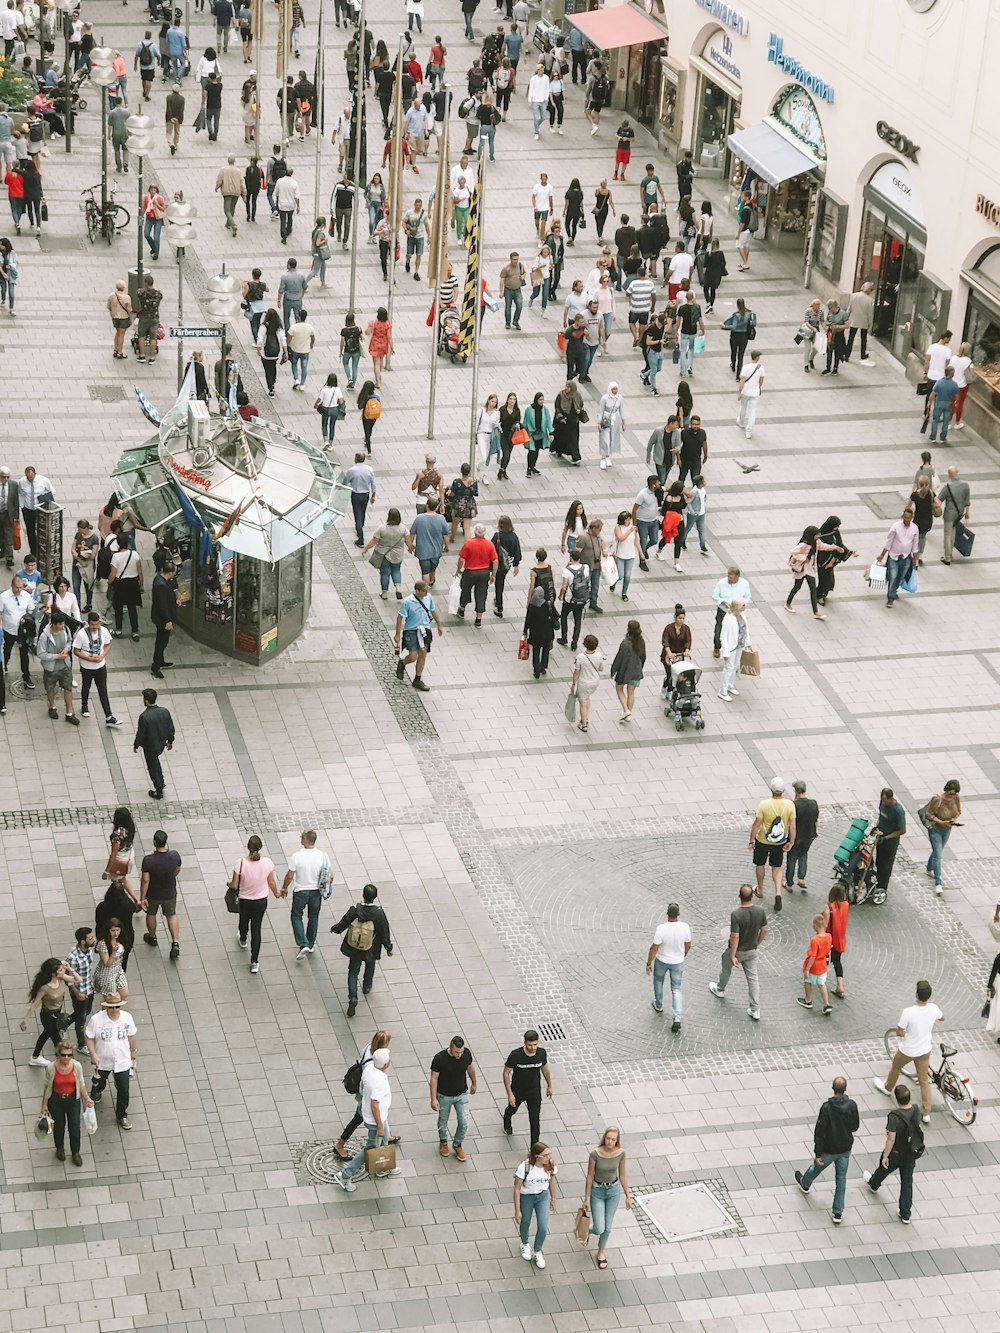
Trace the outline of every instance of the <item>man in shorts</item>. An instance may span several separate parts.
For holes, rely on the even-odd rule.
[[[153,275],[145,274],[143,280],[143,286],[138,295],[137,337],[139,350],[138,361],[143,363],[153,361],[158,353],[157,338],[160,304],[162,300],[162,293],[155,288]]]
[[[418,579],[414,585],[414,592],[400,604],[397,616],[394,640],[395,648],[399,658],[396,668],[397,680],[404,680],[406,664],[415,663],[413,687],[419,691],[426,692],[431,688],[425,684],[422,677],[427,655],[431,650],[433,635],[432,624],[436,626],[439,637],[443,632],[442,624],[426,582]]]
[[[415,281],[420,281],[419,268],[425,245],[425,237],[429,236],[429,229],[426,212],[423,208],[421,198],[416,198],[412,209],[405,212],[403,221],[406,240],[406,258],[405,265],[406,271],[410,273],[412,260]]]
[[[548,219],[553,209],[554,194],[548,176],[545,172],[541,172],[537,183],[532,189],[532,200],[533,216],[540,243],[544,243]]]
[[[782,909],[782,888],[784,856],[795,841],[795,807],[792,801],[784,797],[784,781],[776,775],[770,781],[771,796],[759,804],[751,829],[748,847],[752,852],[756,875],[756,896],[763,897],[764,869],[767,864],[771,867],[775,891],[774,910],[779,913]]]
[[[55,704],[57,691],[62,691],[65,710],[65,721],[75,726],[80,726],[79,718],[75,715],[73,699],[72,636],[60,611],[54,610],[46,627],[38,635],[36,649],[43,672],[43,686],[47,697],[49,718],[56,721],[59,715]]]
[[[170,958],[175,961],[180,955],[178,915],[177,910],[178,882],[182,861],[180,854],[167,847],[168,835],[164,830],[157,830],[153,836],[154,851],[143,858],[141,865],[141,907],[146,911],[146,932],[142,938],[149,946],[159,946],[156,934],[158,911],[162,911],[171,940]]]
[[[635,132],[630,125],[629,121],[625,118],[617,131],[617,144],[613,179],[624,182],[626,178],[626,170],[630,161],[632,143],[635,137]]]
[[[444,553],[448,551],[449,525],[439,511],[440,500],[435,496],[427,498],[425,511],[417,514],[410,528],[407,538],[407,546],[411,555],[415,555],[419,563],[421,572],[429,588],[434,586],[437,568]]]

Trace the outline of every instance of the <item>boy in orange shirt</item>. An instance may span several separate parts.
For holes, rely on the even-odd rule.
[[[804,1008],[809,1009],[813,1008],[812,993],[813,984],[818,986],[823,1004],[823,1013],[828,1016],[832,1012],[827,985],[827,973],[829,954],[832,947],[832,936],[824,931],[824,923],[822,915],[817,915],[813,920],[812,927],[814,932],[803,966],[804,997],[797,997],[797,1003]]]

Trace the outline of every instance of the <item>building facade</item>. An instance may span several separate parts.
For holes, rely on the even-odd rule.
[[[693,151],[697,175],[728,185],[733,208],[741,185],[754,189],[766,241],[798,255],[804,282],[823,295],[846,294],[866,280],[875,284],[875,337],[916,376],[927,345],[949,326],[957,343],[969,340],[979,370],[968,399],[975,426],[1000,441],[1000,0],[882,0],[877,4],[788,3],[782,0],[629,0],[655,27],[642,45],[612,50],[617,99],[656,135],[665,152]]]

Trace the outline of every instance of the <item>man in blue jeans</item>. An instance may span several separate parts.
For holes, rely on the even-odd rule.
[[[940,428],[942,442],[947,441],[948,427],[955,398],[960,390],[954,379],[954,369],[949,364],[945,369],[942,377],[935,382],[929,396],[930,430],[930,440],[935,441]]]
[[[659,477],[659,465],[657,474],[648,476],[645,489],[637,496],[632,509],[632,519],[637,528],[640,542],[639,568],[648,571],[647,557],[649,549],[657,544],[660,531],[660,508],[662,496],[662,482],[669,469],[669,460],[663,466],[664,478]],[[655,437],[660,436],[662,441],[666,439],[668,431],[657,428],[651,435],[647,448],[647,461],[655,446]],[[670,459],[669,447],[662,445],[664,460]]]
[[[877,564],[887,557],[887,603],[890,608],[898,597],[899,585],[909,579],[919,543],[919,533],[913,520],[914,512],[912,505],[907,503],[900,519],[891,526],[884,546],[877,559]]]
[[[353,1192],[357,1189],[352,1178],[365,1169],[365,1153],[368,1148],[384,1145],[389,1141],[390,1132],[388,1116],[391,1103],[391,1089],[387,1073],[391,1060],[390,1049],[382,1048],[374,1053],[370,1062],[365,1065],[361,1080],[362,1119],[368,1134],[366,1148],[360,1151],[349,1164],[334,1176],[335,1182],[347,1192]],[[394,1177],[402,1174],[401,1168],[393,1167],[376,1173],[377,1178]]]
[[[456,1159],[464,1163],[468,1158],[462,1146],[467,1129],[469,1097],[477,1092],[477,1078],[472,1052],[466,1047],[463,1036],[454,1036],[447,1049],[437,1053],[432,1059],[429,1085],[431,1109],[438,1113],[439,1154],[443,1157],[449,1154],[448,1125],[451,1109],[455,1109],[457,1123],[452,1145]]]
[[[356,531],[355,547],[365,547],[364,533],[365,519],[370,505],[374,505],[376,493],[375,474],[367,460],[367,453],[363,450],[357,450],[354,463],[344,474],[343,480],[351,494],[351,501]]]
[[[832,1163],[835,1170],[835,1187],[831,1218],[836,1226],[841,1223],[844,1209],[848,1169],[855,1133],[859,1127],[859,1113],[856,1103],[846,1095],[847,1080],[839,1075],[832,1083],[833,1095],[820,1108],[814,1131],[814,1161],[804,1172],[795,1170],[794,1177],[802,1192],[807,1195],[815,1178]]]
[[[652,1006],[655,1012],[662,1013],[664,981],[669,976],[672,1013],[672,1033],[677,1034],[681,1029],[682,1003],[682,985],[684,965],[692,940],[689,925],[679,919],[679,905],[671,902],[668,906],[667,919],[657,927],[647,956],[646,971],[653,979],[653,995]]]
[[[903,1224],[910,1224],[913,1198],[913,1174],[916,1160],[923,1152],[924,1146],[920,1112],[911,1105],[911,1093],[908,1087],[900,1085],[895,1088],[896,1108],[890,1111],[887,1120],[887,1136],[878,1166],[874,1172],[863,1171],[863,1177],[871,1193],[876,1193],[884,1181],[893,1171],[898,1170],[900,1185],[898,1215]]]
[[[295,942],[298,949],[297,960],[315,952],[320,911],[324,896],[329,896],[330,858],[316,847],[317,835],[312,829],[301,833],[301,848],[291,857],[282,887],[282,897],[286,896],[292,885],[291,923]],[[307,926],[303,927],[303,915],[308,912]]]
[[[523,306],[523,297],[521,289],[525,281],[525,271],[519,260],[519,255],[516,251],[510,253],[510,263],[501,270],[498,288],[503,295],[504,302],[505,328],[520,330],[519,322]]]
[[[389,925],[385,912],[375,901],[378,890],[374,884],[366,884],[363,890],[363,901],[348,909],[341,919],[330,928],[331,933],[346,934],[341,946],[341,953],[348,958],[348,1018],[354,1017],[357,1007],[357,984],[359,972],[364,964],[363,993],[367,995],[373,987],[376,965],[384,949],[388,957],[392,955],[393,949]]]

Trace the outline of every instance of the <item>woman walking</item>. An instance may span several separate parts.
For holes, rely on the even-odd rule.
[[[845,998],[842,957],[846,949],[846,932],[849,907],[844,886],[838,882],[831,887],[828,897],[828,901],[823,910],[823,931],[830,934],[832,942],[830,957],[837,983],[832,993],[841,999]],[[786,884],[786,888],[791,888],[791,884]]]
[[[117,991],[123,1000],[127,998],[128,988],[124,966],[125,948],[121,938],[123,927],[120,919],[112,917],[107,920],[103,930],[98,936],[96,946],[96,958],[92,965],[92,981],[95,994],[102,995]]]
[[[276,880],[274,862],[261,854],[263,844],[260,836],[252,835],[247,842],[247,854],[233,866],[228,887],[238,890],[239,915],[238,922],[238,943],[241,948],[247,948],[249,934],[250,958],[250,973],[258,974],[262,923],[267,909],[269,892],[277,898],[282,896]]]
[[[583,1204],[591,1219],[590,1234],[598,1237],[596,1261],[599,1270],[607,1269],[606,1246],[611,1233],[614,1216],[624,1192],[627,1210],[631,1210],[632,1200],[628,1183],[624,1150],[621,1146],[620,1130],[615,1126],[605,1130],[598,1145],[590,1152],[586,1177]]]
[[[135,873],[134,857],[132,849],[136,833],[134,821],[129,810],[119,806],[112,816],[112,829],[109,840],[109,855],[102,879],[110,882],[104,898],[95,909],[95,933],[99,936],[104,934],[111,919],[118,920],[120,927],[119,939],[123,947],[122,970],[127,971],[128,960],[134,946],[133,915],[141,909],[140,900],[129,881],[129,875]]]
[[[60,575],[55,581],[53,588],[53,594],[50,609],[62,611],[67,629],[74,637],[83,624],[83,619],[78,599],[71,587],[70,580],[64,575]]]
[[[344,1127],[334,1149],[335,1153],[344,1161],[351,1161],[354,1155],[348,1148],[348,1142],[363,1122],[362,1107],[361,1077],[366,1066],[370,1063],[376,1051],[390,1047],[391,1036],[387,1030],[378,1029],[372,1039],[359,1053],[357,1064],[358,1076],[358,1089],[356,1095],[356,1113]],[[387,1141],[391,1143],[398,1142],[398,1137]]]
[[[375,388],[381,388],[381,376],[384,366],[385,358],[394,351],[392,339],[392,327],[388,319],[388,310],[384,307],[378,307],[375,319],[369,322],[367,329],[369,340],[368,350],[373,362]]]
[[[678,431],[685,429],[693,413],[693,397],[687,380],[681,379],[678,385],[676,404]]]
[[[466,540],[459,550],[456,571],[461,583],[461,595],[457,615],[462,618],[469,603],[474,597],[475,611],[475,628],[481,628],[483,614],[485,610],[489,586],[495,582],[498,563],[498,552],[492,542],[486,539],[486,526],[478,522],[473,528],[473,537]]]
[[[519,1165],[515,1172],[513,1198],[515,1223],[519,1230],[522,1259],[533,1261],[540,1270],[546,1268],[543,1249],[548,1232],[550,1213],[556,1213],[555,1179],[557,1172],[550,1149],[543,1142],[532,1144],[528,1158]],[[532,1216],[535,1220],[535,1239],[533,1248],[529,1240]]]
[[[503,514],[498,520],[497,529],[491,539],[497,554],[497,567],[494,588],[494,615],[498,618],[504,618],[503,597],[506,578],[509,574],[517,576],[522,558],[522,549],[511,518]]]
[[[923,555],[927,537],[933,526],[934,518],[942,515],[942,505],[933,491],[930,477],[925,474],[918,476],[915,488],[909,497],[914,509],[914,523],[919,533],[916,563],[917,568],[923,564]]]
[[[607,391],[600,399],[598,416],[600,464],[602,470],[612,466],[613,457],[620,455],[622,434],[626,427],[624,416],[625,405],[617,381],[610,381]]]
[[[625,510],[619,513],[614,532],[614,557],[619,581],[621,585],[621,597],[624,603],[629,600],[627,593],[631,577],[632,568],[636,560],[642,558],[637,526],[633,521],[631,511]],[[613,590],[613,584],[608,590]]]
[[[74,1165],[82,1167],[81,1144],[81,1103],[88,1108],[94,1105],[85,1082],[81,1063],[75,1059],[72,1043],[64,1038],[58,1042],[55,1063],[48,1067],[42,1094],[40,1112],[51,1117],[56,1160],[65,1161],[65,1134],[68,1126],[71,1158]]]
[[[675,572],[683,572],[680,563],[680,557],[683,544],[684,514],[690,494],[685,491],[681,481],[672,482],[662,499],[662,514],[661,531],[656,559],[662,559],[667,544],[672,541]]]
[[[274,397],[278,363],[287,359],[286,341],[281,318],[277,310],[272,307],[266,311],[256,339],[256,344],[263,366],[268,396]]]
[[[541,309],[544,317],[548,304],[552,263],[551,252],[547,244],[541,243],[533,264],[531,273],[533,285],[529,299],[529,309],[536,299],[541,295]]]
[[[961,819],[960,783],[954,779],[946,782],[942,792],[935,794],[924,808],[920,819],[927,830],[931,850],[925,872],[934,879],[935,895],[941,896],[943,889],[941,878],[941,854],[949,839],[952,829]]]
[[[334,444],[336,424],[346,416],[346,403],[343,393],[338,386],[338,376],[332,372],[327,377],[325,385],[321,387],[314,406],[321,414],[322,437],[325,443],[323,448],[328,449]]]
[[[501,439],[500,414],[497,395],[491,392],[479,413],[476,426],[477,454],[479,465],[477,479],[485,485],[489,484],[488,468],[492,457],[501,458]]]
[[[625,722],[630,719],[633,709],[636,688],[643,678],[646,655],[646,647],[640,624],[637,620],[629,620],[625,637],[621,642],[611,666],[611,676],[622,711],[620,721]]]
[[[731,369],[737,379],[741,378],[744,358],[751,331],[756,329],[756,317],[752,311],[747,308],[743,298],[737,298],[736,311],[723,321],[720,327],[730,332],[730,355]]]
[[[55,1049],[59,1047],[62,1037],[63,1025],[62,1021],[63,1003],[69,985],[79,988],[82,983],[78,974],[59,958],[48,958],[41,966],[34,979],[29,992],[29,1002],[25,1017],[20,1023],[20,1031],[27,1031],[27,1017],[37,1013],[41,1027],[29,1064],[38,1067],[47,1067],[51,1063],[41,1053],[47,1041],[51,1040]]]
[[[516,394],[508,393],[504,405],[500,410],[501,447],[500,464],[498,472],[498,480],[509,480],[507,469],[513,448],[513,435],[521,426],[521,413]]]
[[[15,307],[15,292],[19,274],[19,260],[10,240],[5,237],[0,240],[0,308],[5,302],[11,319],[16,317]]]
[[[386,188],[379,172],[375,172],[365,190],[365,197],[367,205],[369,243],[373,242],[376,227],[380,219],[387,196]]]
[[[701,272],[703,288],[706,303],[705,314],[712,313],[719,287],[723,278],[728,275],[725,257],[717,238],[710,242],[709,250],[704,254]]]
[[[555,626],[553,616],[553,604],[549,599],[549,594],[553,589],[551,570],[548,566],[548,582],[538,580],[529,596],[524,628],[524,634],[531,648],[531,654],[533,675],[536,680],[547,673],[550,653],[555,635]]]
[[[733,685],[741,663],[742,650],[751,648],[745,602],[739,599],[733,599],[730,603],[730,608],[723,619],[720,631],[720,650],[723,664],[719,698],[727,702],[740,693]]]
[[[852,557],[856,557],[858,553],[845,547],[840,531],[840,520],[838,516],[830,515],[819,528],[820,541],[832,545],[839,549],[825,552],[817,557],[817,600],[819,605],[825,606],[828,597],[834,589],[837,565]]]
[[[579,389],[575,380],[569,380],[554,399],[553,432],[550,453],[555,457],[560,457],[578,467],[581,463],[580,446],[580,424],[589,421]]]
[[[583,640],[583,649],[575,658],[571,686],[572,692],[576,695],[579,706],[579,714],[578,729],[585,733],[588,729],[591,700],[599,687],[601,674],[604,667],[604,656],[599,647],[599,641],[595,635],[586,635]]]
[[[345,318],[345,322],[340,332],[340,351],[343,369],[347,380],[346,388],[350,390],[355,389],[361,353],[361,331],[356,322],[354,311],[347,311]]]
[[[615,317],[615,287],[612,281],[612,275],[610,271],[605,271],[600,277],[597,289],[595,294],[598,302],[598,315],[602,322],[605,342],[604,346],[600,350],[600,355],[606,356]]]
[[[255,267],[252,271],[250,279],[243,282],[242,291],[246,314],[250,324],[251,335],[255,345],[258,336],[261,322],[267,308],[265,297],[269,290],[268,286],[262,279],[260,267]]]
[[[477,515],[478,484],[474,480],[471,466],[467,463],[462,463],[460,471],[460,476],[452,481],[449,489],[446,518],[450,515],[451,527],[450,541],[457,541],[458,528],[461,523],[464,540],[468,541],[472,534],[472,523]]]
[[[562,554],[573,553],[579,540],[586,534],[588,523],[583,501],[579,499],[573,499],[570,503],[564,523],[560,541],[560,550]]]
[[[686,622],[686,610],[682,604],[676,603],[674,609],[674,619],[666,625],[661,638],[661,661],[665,669],[674,662],[691,659],[692,636],[690,628]]]
[[[372,565],[378,568],[381,588],[380,598],[387,601],[390,578],[394,585],[397,602],[403,600],[401,585],[402,580],[401,571],[402,562],[406,552],[407,528],[402,524],[399,510],[393,507],[388,510],[386,522],[377,529],[364,548],[364,554],[372,553],[369,558]]]
[[[371,455],[372,446],[371,444],[374,427],[381,414],[381,394],[374,381],[368,380],[363,383],[356,400],[357,407],[361,414],[366,452]]]
[[[107,306],[114,331],[113,359],[128,359],[123,350],[125,335],[131,324],[133,316],[132,305],[125,280],[118,280],[115,285],[115,289],[108,298]]]
[[[551,413],[545,404],[543,392],[536,392],[530,405],[524,410],[523,425],[528,434],[526,477],[538,476],[540,473],[536,466],[540,452],[549,449],[552,433],[552,422]]]
[[[583,219],[583,206],[584,194],[578,177],[573,177],[565,193],[562,213],[566,229],[567,245],[573,246],[581,223]]]
[[[602,242],[604,229],[607,223],[609,211],[613,216],[617,216],[612,193],[606,179],[602,179],[595,191],[593,213],[595,222],[597,242]]]
[[[327,289],[328,285],[325,280],[326,276],[326,265],[331,257],[331,253],[325,217],[317,217],[311,234],[310,249],[312,260],[310,271],[306,279],[306,286],[318,273],[320,289]]]
[[[548,112],[550,133],[563,135],[564,106],[564,81],[558,66],[554,66],[552,70],[549,83]]]
[[[804,582],[808,585],[814,619],[826,620],[825,614],[819,610],[817,598],[817,558],[820,551],[844,551],[841,546],[821,541],[819,527],[811,525],[804,530],[799,542],[790,553],[788,563],[794,578],[793,586],[789,593],[784,606],[789,613],[795,613],[791,604]]]
[[[425,513],[430,500],[441,503],[444,487],[442,475],[436,468],[436,455],[428,453],[425,457],[423,468],[419,470],[411,484],[411,491],[415,493],[416,513]]]

